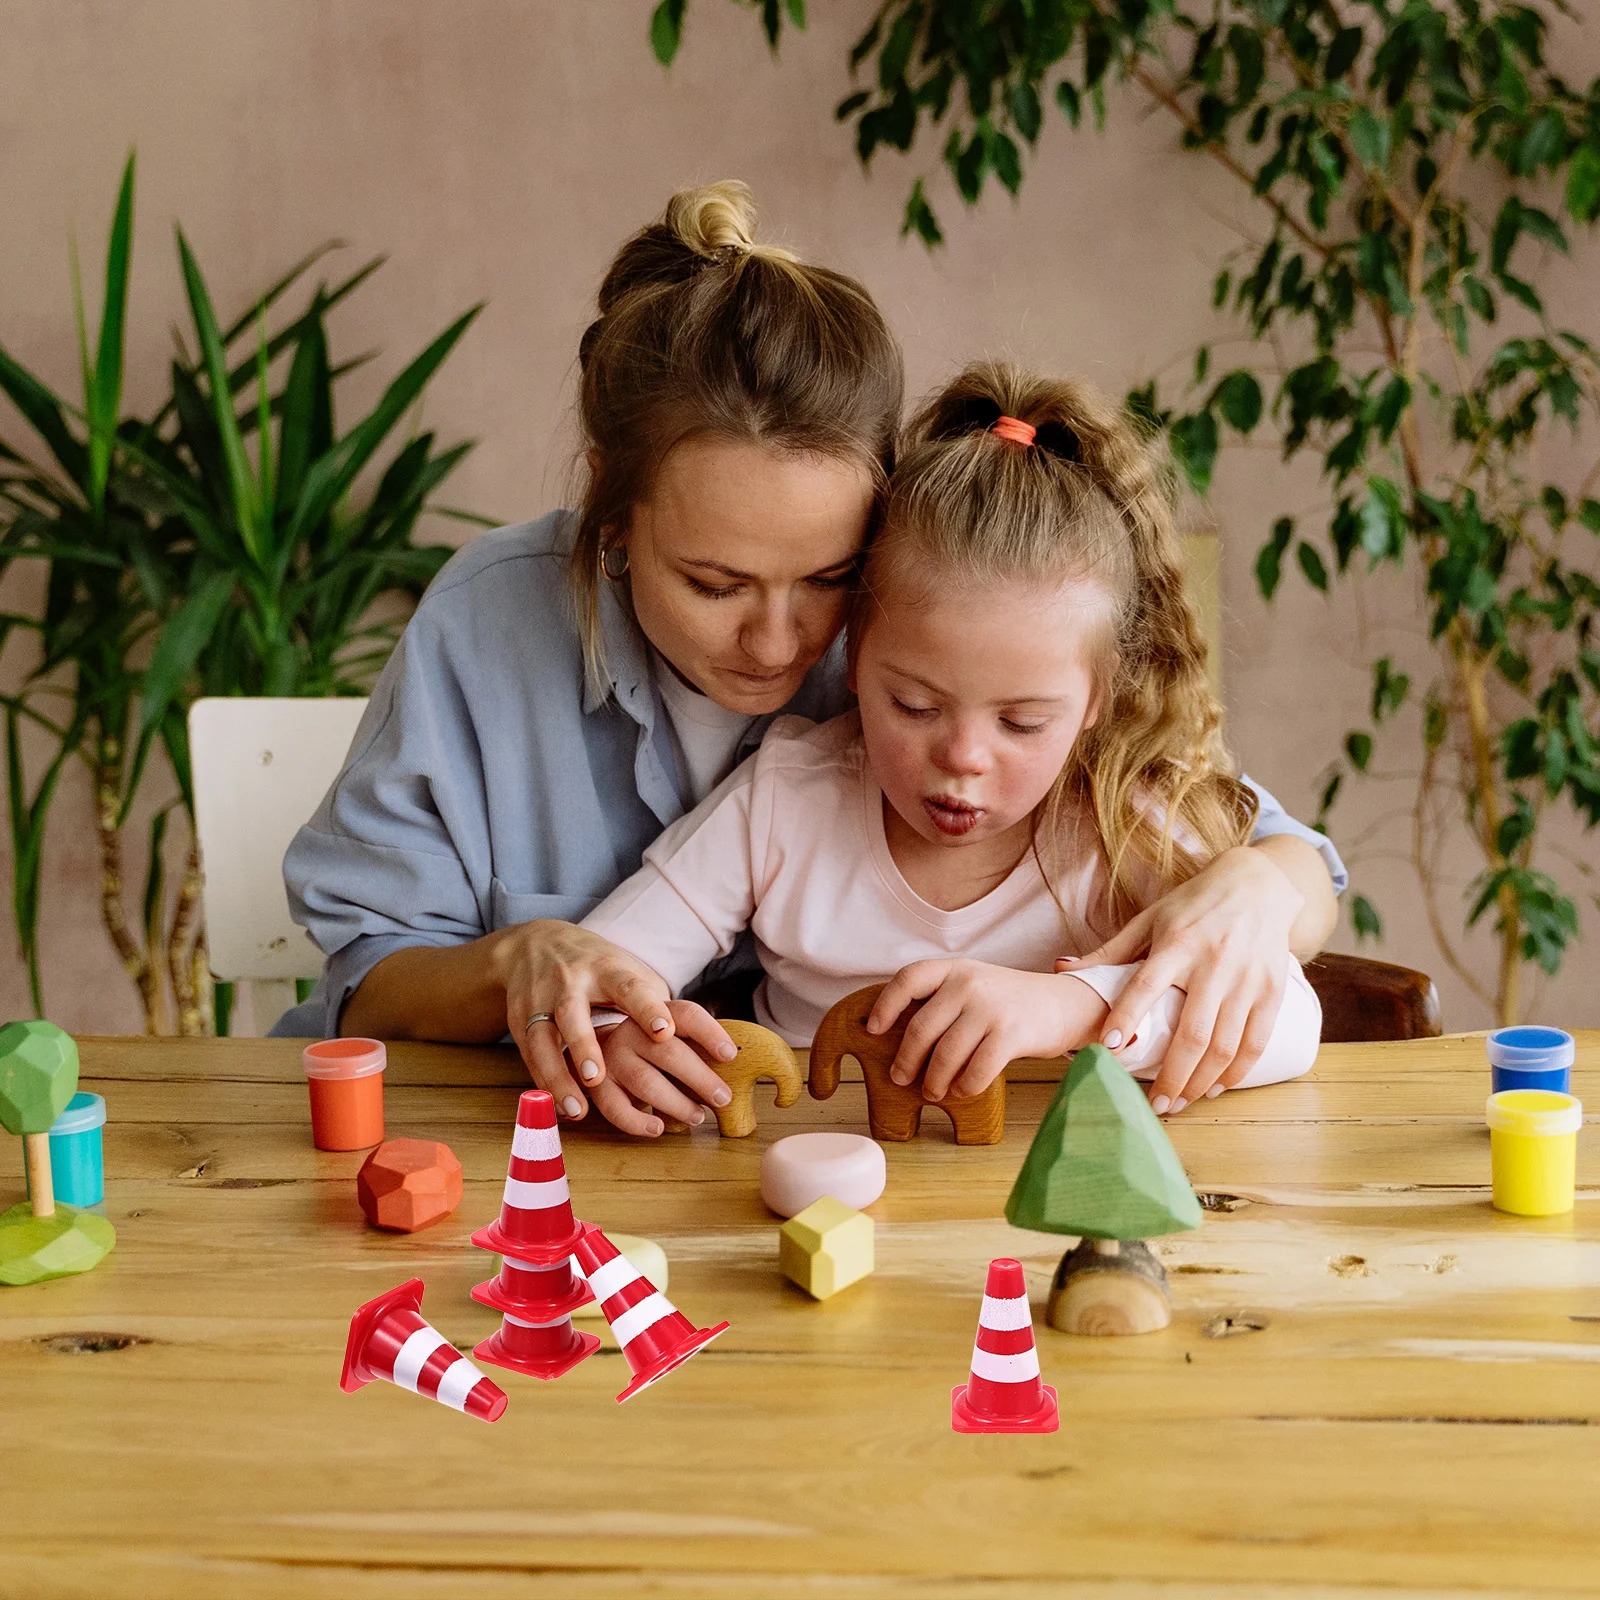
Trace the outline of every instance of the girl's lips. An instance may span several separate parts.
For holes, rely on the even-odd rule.
[[[981,809],[938,798],[923,797],[922,804],[925,812],[938,830],[947,836],[956,837],[964,835],[977,825],[984,813]]]

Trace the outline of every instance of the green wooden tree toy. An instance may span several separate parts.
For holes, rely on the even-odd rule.
[[[87,1271],[99,1263],[115,1242],[112,1224],[94,1213],[54,1204],[48,1132],[77,1089],[79,1063],[75,1043],[67,1033],[47,1021],[33,1020],[12,1023],[0,1030],[0,1126],[24,1140],[31,1198],[0,1214],[0,1284],[17,1285]]]
[[[1201,1210],[1180,1160],[1139,1086],[1110,1052],[1096,1044],[1079,1051],[1050,1104],[1008,1198],[1005,1217],[1016,1227],[1075,1236],[1081,1241],[1063,1257],[1054,1278],[1047,1314],[1050,1325],[1069,1332],[1102,1335],[1141,1333],[1167,1326],[1172,1315],[1164,1270],[1143,1240],[1200,1225]]]

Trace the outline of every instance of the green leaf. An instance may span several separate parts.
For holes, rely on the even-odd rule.
[[[1374,722],[1380,722],[1399,709],[1407,697],[1411,681],[1408,674],[1394,671],[1391,658],[1385,657],[1375,662],[1373,668],[1373,687],[1371,699],[1371,714]]]
[[[232,596],[237,579],[231,570],[211,574],[190,594],[163,627],[144,680],[140,717],[143,734],[154,739],[168,708],[179,695],[185,680],[212,636]]]
[[[1430,699],[1426,708],[1424,720],[1424,738],[1427,749],[1436,750],[1441,747],[1448,733],[1448,713],[1446,707],[1437,700]]]
[[[900,236],[915,233],[930,250],[943,244],[944,238],[935,214],[926,197],[922,180],[918,178],[914,183],[907,202]]]
[[[1568,253],[1569,246],[1564,232],[1557,221],[1547,213],[1535,207],[1522,205],[1519,212],[1521,229],[1562,254]]]
[[[1282,557],[1293,537],[1294,521],[1288,517],[1282,517],[1275,522],[1271,536],[1259,552],[1255,568],[1258,586],[1265,600],[1271,600],[1280,581]]]
[[[1221,412],[1225,421],[1239,433],[1250,434],[1261,418],[1263,400],[1260,385],[1252,373],[1241,369],[1230,373],[1218,384],[1212,395],[1212,401]]]
[[[1569,168],[1564,198],[1567,210],[1575,220],[1585,224],[1593,222],[1600,213],[1600,150],[1591,144],[1580,148],[1573,157]]]
[[[1057,85],[1055,93],[1056,101],[1064,116],[1074,128],[1079,127],[1081,120],[1081,100],[1077,88],[1070,81],[1064,80]]]
[[[1217,423],[1209,411],[1202,411],[1192,415],[1178,418],[1170,424],[1170,437],[1175,457],[1197,492],[1205,493],[1209,486],[1219,443]]]
[[[126,313],[132,235],[135,158],[131,153],[125,166],[107,248],[104,298],[94,377],[87,408],[89,419],[90,502],[98,514],[103,513],[106,485],[121,406]]]
[[[226,361],[211,299],[198,265],[180,228],[176,236],[188,298],[209,381],[211,412],[221,444],[230,488],[231,508],[241,543],[250,556],[260,561],[262,554],[259,532],[259,506],[257,489],[233,405]]]
[[[1369,938],[1379,942],[1382,938],[1382,926],[1381,919],[1371,901],[1362,894],[1356,893],[1351,898],[1351,915],[1353,930],[1358,942]]]
[[[1314,547],[1303,540],[1297,546],[1296,555],[1303,574],[1310,584],[1324,593],[1328,593],[1328,574],[1324,563],[1320,555]]]
[[[1217,276],[1213,283],[1212,296],[1212,307],[1220,309],[1226,301],[1231,287],[1231,273],[1225,268]]]
[[[1371,735],[1361,731],[1355,731],[1347,735],[1344,748],[1347,756],[1356,769],[1363,772],[1367,770],[1373,747]]]
[[[1348,26],[1340,29],[1330,44],[1324,67],[1325,80],[1331,83],[1345,75],[1358,58],[1363,42],[1363,30],[1357,26]]]
[[[1042,114],[1038,93],[1033,84],[1024,81],[1012,84],[1007,93],[1007,104],[1012,120],[1018,131],[1030,145],[1036,141],[1041,128]]]
[[[1348,131],[1351,146],[1358,159],[1369,169],[1380,171],[1387,168],[1390,148],[1390,136],[1387,122],[1376,118],[1365,105],[1358,107],[1349,122]]]
[[[785,10],[792,24],[799,30],[805,30],[807,23],[807,17],[805,0],[785,0]]]
[[[0,346],[0,388],[45,442],[72,482],[87,494],[88,452],[66,425],[64,404],[49,387],[15,361]]]
[[[650,26],[650,40],[652,49],[659,63],[664,66],[671,66],[680,47],[687,0],[661,0],[652,14]]]

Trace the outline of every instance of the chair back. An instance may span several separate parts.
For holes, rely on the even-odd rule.
[[[282,875],[283,856],[297,829],[308,820],[340,771],[367,701],[360,698],[273,698],[219,697],[195,701],[188,718],[196,825],[203,868],[203,896],[209,965],[218,980],[255,983],[255,1025],[263,1032],[293,1000],[292,980],[318,977],[324,956],[291,917]]]

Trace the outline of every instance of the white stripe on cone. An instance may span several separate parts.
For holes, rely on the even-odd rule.
[[[397,1353],[394,1364],[393,1383],[417,1393],[420,1372],[435,1351],[449,1342],[431,1326],[425,1326],[409,1335]]]
[[[526,1160],[539,1161],[559,1158],[562,1154],[559,1131],[556,1127],[542,1128],[517,1124],[514,1129],[512,1148],[512,1156]]]
[[[609,1325],[619,1344],[624,1347],[645,1330],[667,1317],[675,1314],[676,1308],[662,1293],[656,1291],[616,1317]]]
[[[444,1373],[439,1383],[435,1398],[444,1404],[464,1412],[467,1397],[483,1378],[481,1371],[470,1361],[463,1357],[457,1359]]]
[[[625,1256],[620,1254],[611,1260],[603,1263],[587,1278],[597,1301],[604,1302],[639,1276],[637,1270]],[[581,1271],[574,1255],[573,1260],[574,1269]]]
[[[1040,1376],[1041,1372],[1036,1348],[1008,1355],[990,1352],[974,1346],[971,1368],[973,1376],[999,1383],[1011,1383],[1028,1382]]]
[[[1031,1305],[1025,1296],[1012,1298],[996,1298],[984,1295],[980,1316],[980,1325],[994,1331],[1013,1331],[1032,1325]]]
[[[571,1199],[567,1178],[563,1174],[560,1178],[539,1182],[524,1181],[508,1176],[505,1181],[503,1200],[505,1204],[522,1209],[544,1209]]]

